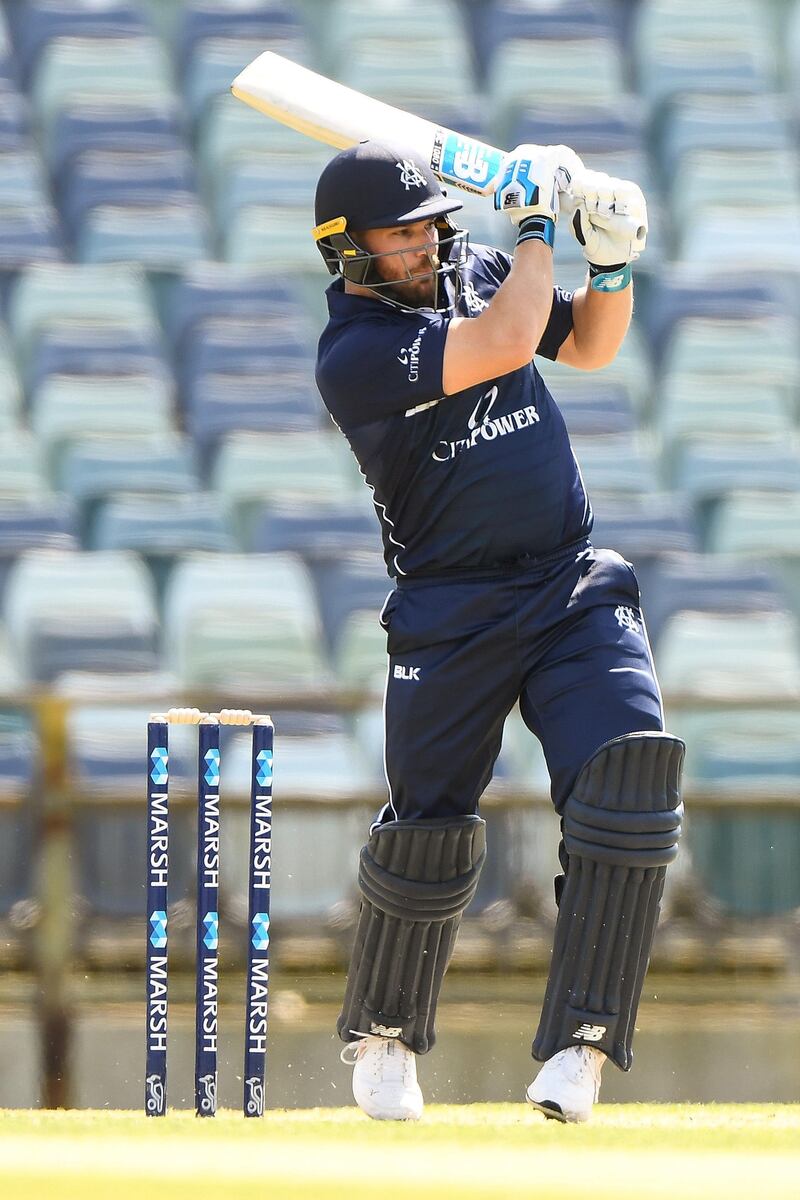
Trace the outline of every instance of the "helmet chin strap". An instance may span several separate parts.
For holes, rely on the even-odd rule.
[[[438,245],[444,249],[441,259],[437,252],[425,251],[431,268],[429,273],[414,275],[405,261],[405,254],[416,252],[419,248],[409,248],[382,255],[370,255],[360,286],[369,290],[377,299],[406,311],[414,312],[423,309],[435,312],[453,312],[463,291],[460,267],[465,258],[468,241],[468,231],[457,230],[448,222],[449,228],[454,231]],[[435,279],[435,292],[432,304],[413,304],[403,299],[401,295],[393,294],[397,288],[403,284],[430,278]],[[402,256],[407,278],[387,280],[380,275],[377,265],[381,258]],[[454,282],[454,298],[452,302],[445,301],[444,281],[449,268]],[[450,261],[451,252],[458,247],[456,263]],[[445,302],[440,305],[440,299]]]

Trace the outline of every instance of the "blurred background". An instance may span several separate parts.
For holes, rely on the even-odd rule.
[[[591,377],[539,363],[563,408],[596,510],[595,544],[614,546],[637,565],[671,731],[687,739],[686,839],[669,879],[631,1077],[608,1079],[607,1098],[800,1100],[800,449],[800,156],[800,1],[768,0],[6,0],[0,6],[0,907],[0,1104],[138,1107],[142,1098],[146,714],[171,704],[265,708],[276,721],[271,1104],[347,1103],[350,1085],[330,1033],[357,909],[355,862],[370,817],[385,799],[381,755],[384,639],[375,617],[388,589],[369,494],[317,395],[312,372],[329,279],[310,235],[315,179],[332,152],[244,107],[226,91],[237,71],[267,47],[365,92],[507,149],[521,141],[570,143],[592,166],[639,181],[648,197],[652,235],[636,275],[636,320],[617,362]],[[443,1100],[517,1098],[530,1077],[529,1048],[550,954],[557,831],[541,749],[512,713],[486,805],[491,854],[445,990],[440,1048],[421,1068],[428,1095]],[[245,949],[248,738],[223,730],[222,1102],[237,1103],[243,1017],[241,975]],[[174,806],[170,930],[174,988],[171,1103],[191,1103],[194,744],[175,730],[171,747]],[[510,226],[483,200],[464,196],[464,221],[474,239],[509,247]],[[556,253],[558,281],[575,286],[584,276],[578,245],[561,230]]]

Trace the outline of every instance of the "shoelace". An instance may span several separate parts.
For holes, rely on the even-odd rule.
[[[353,1067],[364,1052],[368,1043],[367,1039],[376,1036],[370,1034],[358,1031],[351,1031],[358,1040],[347,1043],[340,1052],[340,1061],[346,1065]]]
[[[340,1052],[340,1059],[346,1066],[354,1066],[359,1059],[366,1053],[370,1043],[379,1043],[384,1052],[381,1056],[381,1071],[387,1082],[393,1078],[404,1083],[412,1082],[407,1078],[409,1063],[409,1056],[401,1052],[396,1057],[388,1054],[388,1048],[391,1044],[387,1039],[358,1031],[352,1031],[358,1040],[346,1044]]]

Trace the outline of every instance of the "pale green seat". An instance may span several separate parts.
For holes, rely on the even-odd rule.
[[[34,74],[32,86],[33,103],[42,124],[48,129],[58,113],[72,103],[111,96],[118,100],[122,97],[132,100],[171,100],[175,94],[171,67],[164,47],[157,39],[146,37],[116,38],[83,38],[59,37],[51,40],[44,49]]]
[[[21,206],[28,207],[38,207],[49,203],[47,181],[41,157],[32,150],[0,152],[0,208]]]
[[[317,247],[312,237],[313,215],[309,204],[297,204],[289,206],[263,205],[246,205],[233,215],[229,228],[223,231],[222,257],[229,263],[259,266],[278,271],[298,270],[317,271],[320,276],[320,291],[325,287],[325,270]]]
[[[320,622],[310,577],[298,556],[287,554],[247,555],[219,555],[195,554],[177,563],[168,582],[164,604],[164,643],[167,659],[184,686],[246,688],[286,697],[323,690],[332,683],[324,652]]]
[[[727,379],[731,388],[745,391],[753,404],[762,387],[775,387],[792,402],[800,384],[800,356],[794,323],[786,317],[767,316],[758,318],[722,320],[702,317],[686,317],[677,323],[664,356],[661,380],[662,395],[674,394],[686,378]]]
[[[62,326],[70,322],[96,322],[105,326],[124,327],[157,337],[158,325],[143,270],[130,265],[104,265],[64,264],[30,268],[21,274],[12,291],[9,307],[9,324],[21,359],[26,362],[36,339],[43,328],[57,323]]]
[[[487,88],[493,118],[501,138],[505,138],[517,112],[529,104],[532,92],[556,103],[589,105],[614,103],[627,91],[621,50],[615,39],[599,37],[562,39],[509,39],[499,46],[493,56],[488,75]]]
[[[208,104],[218,97],[229,92],[230,84],[244,68],[268,48],[278,50],[275,46],[265,46],[263,39],[244,38],[223,36],[217,37],[202,38],[196,45],[187,66],[183,89],[189,113],[193,121],[201,117]],[[313,66],[300,44],[295,42],[288,57],[304,66]]]
[[[9,430],[0,432],[0,494],[10,496],[41,495],[49,491],[44,458],[39,441],[27,430]]]
[[[658,490],[657,465],[651,442],[647,436],[641,433],[623,433],[591,437],[574,437],[571,443],[590,499],[601,493],[608,496],[643,495]]]
[[[797,625],[788,613],[772,612],[746,616],[681,611],[667,620],[657,646],[660,682],[665,695],[709,702],[794,700],[800,698],[800,655],[797,644]]]
[[[348,690],[361,691],[374,695],[381,695],[385,685],[387,665],[386,634],[379,622],[376,612],[372,608],[353,610],[340,626],[333,652],[334,665],[340,686]]]
[[[241,433],[227,438],[220,447],[212,473],[212,485],[222,496],[230,512],[236,514],[241,530],[245,532],[250,520],[267,502],[323,505],[327,502],[335,503],[354,495],[363,485],[348,449],[337,436],[312,433],[281,434]]]
[[[466,47],[461,13],[455,0],[437,0],[436,5],[424,0],[406,0],[376,4],[374,0],[339,0],[335,5],[325,2],[314,11],[319,17],[319,39],[326,66],[339,79],[347,66],[347,60],[360,52],[362,41],[374,38],[387,38],[387,31],[395,25],[398,37],[402,37],[405,56],[412,57],[406,50],[409,42],[427,41],[445,55],[449,46],[462,56]]]
[[[794,207],[773,206],[766,202],[759,209],[759,219],[756,227],[749,214],[723,207],[706,208],[683,226],[676,255],[678,261],[696,268],[724,268],[730,266],[730,248],[735,247],[737,266],[740,271],[800,272],[800,243],[796,236],[797,226]]]
[[[767,198],[770,205],[782,205],[793,211],[796,220],[800,225],[800,167],[795,153],[788,148],[782,149],[748,150],[744,149],[707,149],[689,151],[682,157],[679,168],[670,185],[670,194],[693,214],[702,209],[728,207],[741,211],[744,196],[757,195]]]
[[[322,167],[318,152],[314,151],[308,158],[298,154],[259,151],[238,155],[228,161],[225,171],[211,181],[211,200],[217,228],[224,233],[242,208],[249,205],[295,205],[299,196],[313,196]],[[306,211],[304,241],[310,238],[311,217]]]
[[[98,650],[103,670],[150,666],[158,620],[152,585],[146,567],[138,556],[127,552],[92,552],[33,550],[23,552],[9,574],[4,595],[5,618],[20,669],[34,679],[51,680],[64,669],[74,669],[82,653],[84,670],[97,666]]]
[[[17,427],[22,409],[22,390],[14,359],[13,351],[5,327],[0,323],[0,431],[12,430]]]
[[[681,374],[661,395],[656,418],[656,426],[667,451],[671,451],[675,444],[697,436],[713,437],[722,431],[728,436],[734,435],[744,438],[763,435],[792,435],[793,423],[785,389],[774,383],[767,383],[758,387],[756,403],[750,389],[735,388],[731,378],[686,374]]]
[[[795,490],[800,480],[800,449],[795,435],[779,437],[762,435],[743,438],[719,433],[709,437],[687,437],[665,463],[671,486],[682,492],[695,503],[718,500],[725,494],[742,490],[781,491]]]
[[[207,191],[216,186],[225,175],[231,162],[257,154],[296,155],[305,160],[316,158],[320,172],[336,151],[276,121],[270,120],[229,94],[221,96],[209,104],[206,113],[199,123],[197,138],[197,157],[204,186]],[[309,226],[314,218],[309,215]]]
[[[685,155],[690,153],[723,150],[737,154],[773,150],[794,154],[795,150],[792,120],[786,96],[771,95],[716,95],[699,91],[673,97],[666,115],[658,152],[664,177],[670,179],[675,175]]]
[[[152,434],[169,431],[173,428],[171,387],[167,381],[147,376],[84,376],[54,375],[46,378],[35,395],[31,409],[31,426],[48,450],[56,451],[70,439],[97,433],[122,434]]]
[[[77,254],[82,261],[92,263],[135,262],[153,270],[175,271],[211,256],[211,237],[206,215],[198,203],[176,203],[172,204],[136,205],[97,205],[87,216],[81,227],[77,242]]]
[[[398,53],[397,36],[359,38],[356,52],[347,53],[341,62],[337,76],[340,82],[356,91],[399,107],[424,97],[432,107],[439,103],[469,103],[474,97],[475,87],[467,45],[452,40],[437,41],[425,37],[418,39],[410,38],[404,30],[402,37],[402,53]]]
[[[786,556],[800,558],[800,490],[793,492],[768,493],[753,491],[734,492],[721,502],[710,519],[708,535],[708,547],[713,552],[740,556],[778,558]]]

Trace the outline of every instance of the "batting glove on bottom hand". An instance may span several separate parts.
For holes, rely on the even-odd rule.
[[[522,144],[506,156],[501,167],[498,184],[494,194],[494,209],[506,213],[514,224],[522,229],[523,223],[527,231],[540,230],[532,236],[538,236],[552,246],[554,229],[558,216],[560,194],[568,190],[575,175],[583,171],[581,160],[569,147]]]
[[[646,201],[641,190],[634,182],[611,177],[601,172],[585,170],[573,182],[571,191],[575,207],[572,219],[573,231],[591,268],[601,271],[623,267],[636,259],[645,248],[648,226]]]

